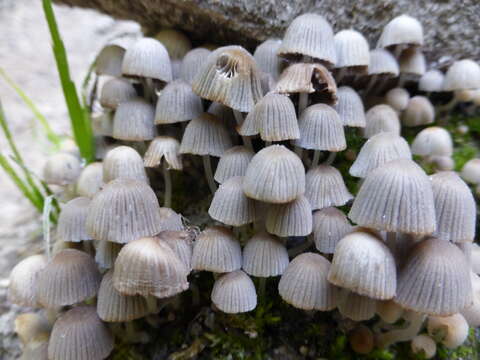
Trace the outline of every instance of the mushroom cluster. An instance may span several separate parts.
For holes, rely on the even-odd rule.
[[[97,161],[83,167],[77,153],[60,153],[48,158],[44,173],[46,183],[57,186],[57,195],[63,202],[52,255],[34,255],[17,264],[10,277],[10,300],[17,305],[47,309],[44,323],[27,325],[33,334],[25,342],[24,359],[77,360],[105,359],[114,348],[114,323],[130,324],[132,320],[151,316],[187,291],[198,292],[195,272],[213,272],[214,282],[210,297],[214,310],[234,314],[252,311],[263,298],[276,295],[265,289],[277,287],[280,298],[295,308],[313,311],[338,311],[341,317],[352,320],[350,340],[353,350],[363,354],[402,341],[411,341],[412,352],[433,358],[438,343],[454,349],[466,339],[469,327],[480,326],[480,252],[475,246],[476,202],[466,181],[480,187],[480,159],[469,160],[459,175],[454,170],[452,137],[439,119],[459,102],[479,102],[480,66],[469,58],[455,62],[447,70],[429,69],[422,51],[423,31],[421,24],[409,15],[401,15],[387,24],[373,50],[363,35],[353,29],[335,32],[322,16],[310,13],[294,18],[282,39],[268,39],[257,47],[253,55],[241,46],[193,47],[184,34],[171,30],[161,32],[154,38],[118,39],[105,46],[96,59],[99,93],[95,93],[93,124],[98,141]],[[187,223],[181,215],[170,208],[176,203],[177,187],[185,187],[180,171],[190,178],[188,187],[179,190],[185,197],[211,199],[202,232]],[[419,129],[411,144],[401,135],[405,128]],[[452,99],[446,104],[432,104],[437,92]],[[434,174],[428,175],[420,165],[433,164]],[[372,328],[364,322],[376,317],[380,320]],[[334,164],[347,163],[348,174]],[[363,144],[358,150],[349,141]]]

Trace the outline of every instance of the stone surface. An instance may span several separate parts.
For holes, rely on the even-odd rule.
[[[335,31],[347,28],[355,28],[367,36],[371,46],[375,45],[382,28],[392,17],[405,13],[417,17],[424,26],[426,38],[425,50],[430,60],[437,60],[444,56],[450,56],[454,58],[471,57],[480,61],[480,23],[478,19],[480,12],[480,2],[476,0],[419,0],[415,1],[407,0],[359,0],[355,1],[345,0],[168,0],[54,0],[60,3],[94,8],[118,18],[135,20],[151,31],[167,26],[183,29],[194,39],[200,42],[236,43],[252,48],[257,42],[273,36],[282,36],[286,27],[294,17],[308,11],[315,12],[324,15],[334,26]]]

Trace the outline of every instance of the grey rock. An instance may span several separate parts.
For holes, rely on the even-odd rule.
[[[374,47],[384,25],[395,16],[406,13],[418,18],[424,26],[426,39],[425,51],[430,61],[436,61],[445,56],[443,60],[466,57],[480,60],[480,23],[478,19],[480,12],[480,2],[476,0],[419,0],[415,1],[407,0],[293,0],[104,0],[54,0],[59,3],[94,8],[118,18],[135,20],[143,25],[145,30],[152,33],[162,27],[173,27],[184,30],[193,39],[199,42],[210,42],[239,44],[251,49],[260,41],[273,36],[281,37],[288,25],[294,17],[305,12],[314,12],[324,15],[334,26],[335,31],[347,28],[356,28],[369,38],[370,45]]]

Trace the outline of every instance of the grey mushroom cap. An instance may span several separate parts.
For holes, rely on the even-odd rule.
[[[281,59],[277,56],[277,52],[283,41],[279,39],[268,39],[263,42],[257,46],[253,55],[255,59],[260,70],[266,74],[270,74],[275,82],[278,78],[281,71]]]
[[[128,81],[124,79],[118,78],[112,78],[105,82],[102,88],[100,95],[100,102],[102,106],[111,109],[116,109],[120,103],[133,99],[137,95],[135,89],[132,84]]]
[[[247,274],[241,270],[237,270],[235,271],[221,275],[215,282],[211,296],[212,301],[222,312],[233,314],[247,312],[253,310],[257,304],[257,297],[255,287],[253,282]]]
[[[343,86],[338,88],[337,94],[338,98],[338,102],[334,107],[343,123],[344,126],[357,127],[363,128],[366,124],[365,113],[363,102],[361,98],[358,94],[353,88],[347,86]]]
[[[394,56],[388,51],[383,49],[375,49],[370,51],[370,62],[368,70],[368,75],[382,75],[388,77],[397,77],[400,71],[398,63]]]
[[[103,161],[103,182],[107,184],[107,183],[118,178],[129,179],[143,181],[148,183],[148,178],[144,167],[143,160],[139,153],[134,148],[127,146],[118,146],[108,151]]]
[[[186,82],[191,85],[197,73],[207,57],[210,55],[211,51],[205,48],[200,47],[191,50],[184,56],[181,63],[180,72],[180,78]]]
[[[8,298],[11,302],[20,306],[31,307],[35,307],[39,306],[37,295],[37,284],[40,272],[44,269],[47,264],[47,258],[42,255],[32,255],[19,262],[11,271],[9,279]]]
[[[239,176],[243,176],[246,174],[247,168],[251,160],[255,154],[252,150],[244,146],[235,146],[225,151],[223,155],[221,156],[219,161],[214,175],[214,179],[219,183],[222,183],[232,177]]]
[[[85,224],[88,212],[88,208],[90,204],[90,198],[79,197],[71,200],[63,206],[62,210],[58,219],[57,234],[59,240],[67,242],[79,242],[85,240],[93,240],[87,233]]]
[[[343,237],[352,231],[353,227],[348,220],[345,214],[341,211],[333,207],[327,207],[313,213],[313,237],[317,250],[323,253],[329,254],[333,254],[338,243]]]
[[[144,99],[140,98],[134,98],[119,105],[115,113],[113,123],[113,138],[120,140],[131,141],[141,141],[152,140],[155,136],[156,130],[154,124],[154,107]]]

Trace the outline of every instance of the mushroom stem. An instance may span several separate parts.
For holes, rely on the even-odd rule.
[[[398,83],[397,86],[400,87],[404,87],[404,85],[407,79],[406,80],[406,75],[403,73],[401,73],[399,77]]]
[[[394,232],[387,232],[386,239],[387,244],[391,252],[395,255],[396,253],[396,248],[397,244],[396,240],[397,238],[397,234]]]
[[[150,314],[155,314],[158,312],[157,299],[153,296],[148,296],[144,299],[146,299],[147,305],[148,310]]]
[[[166,163],[166,161],[163,161],[162,168],[163,175],[165,187],[164,192],[164,207],[166,207],[171,208],[172,188],[171,175]]]
[[[203,155],[202,157],[204,169],[208,184],[210,189],[213,195],[216,191],[216,185],[213,176],[212,168],[211,164],[210,157],[209,155]]]
[[[290,258],[293,258],[302,253],[311,246],[311,240],[309,237],[305,237],[305,241],[296,246],[293,247],[288,250],[288,254]]]
[[[302,158],[303,149],[301,147],[294,145],[294,149],[295,155],[296,153],[301,160]]]
[[[370,79],[368,83],[365,91],[365,95],[368,95],[371,91],[373,87],[377,81],[378,76],[377,75],[373,75]]]
[[[312,168],[316,167],[319,163],[320,155],[321,155],[321,151],[317,150],[314,150],[314,154],[312,162],[310,166],[310,168]]]
[[[335,152],[330,152],[326,160],[325,159],[325,164],[327,165],[331,165],[334,161],[336,157],[337,153]]]
[[[258,289],[258,296],[259,302],[263,302],[266,298],[266,284],[267,278],[265,277],[261,277],[259,278]]]
[[[336,81],[337,85],[340,83],[345,76],[347,72],[347,68],[345,67],[344,67],[340,69],[336,77]]]
[[[244,120],[243,115],[238,111],[234,109],[232,109],[232,110],[238,126],[241,126]],[[248,149],[253,150],[253,146],[250,137],[246,136],[242,136],[242,139],[244,144]]]
[[[300,117],[303,111],[304,111],[308,104],[308,93],[301,93],[299,94],[298,113],[298,117]]]
[[[408,341],[414,338],[420,331],[422,326],[425,319],[425,315],[420,313],[416,313],[412,312],[409,325],[405,329],[400,329],[392,330],[377,336],[377,346],[381,348],[385,348],[395,343],[399,342]]]

